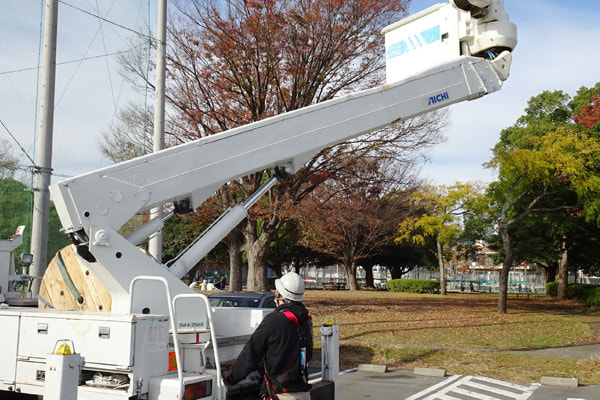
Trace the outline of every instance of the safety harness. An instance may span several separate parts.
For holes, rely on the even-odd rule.
[[[288,310],[285,310],[281,312],[290,320],[295,323],[298,337],[298,342],[300,346],[300,361],[301,375],[306,386],[309,387],[306,377],[307,377],[306,346],[306,338],[300,330],[300,325],[298,319],[295,314]],[[264,364],[264,377],[268,396],[265,400],[279,400],[277,393],[287,393],[288,389],[283,386],[280,381],[268,372],[265,359]],[[293,365],[285,371],[279,378],[285,378],[292,369],[292,368],[297,368]]]

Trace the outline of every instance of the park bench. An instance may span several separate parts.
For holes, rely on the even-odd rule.
[[[325,281],[327,282],[322,282],[322,286],[324,289],[331,290],[345,290],[346,286],[345,282],[341,282]]]

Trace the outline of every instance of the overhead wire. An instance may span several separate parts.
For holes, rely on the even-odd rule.
[[[63,0],[59,0],[59,2],[65,5],[96,18],[131,32],[135,34],[144,38],[144,39],[155,40],[155,38],[146,35],[134,29],[127,27],[123,25],[107,19],[98,15],[92,13],[86,10],[80,8],[71,4],[70,4]]]
[[[55,63],[57,66],[81,62],[100,58],[104,58],[112,56],[119,55],[131,52],[131,51],[137,49],[135,48],[132,49],[119,51],[108,53],[92,56],[82,58],[78,59],[60,62]],[[5,71],[1,71],[0,75],[4,75],[23,72],[42,69],[40,65],[35,67],[31,67],[14,70]]]
[[[115,97],[115,93],[112,80],[112,76],[109,63],[108,58],[104,58],[105,62],[109,84],[110,89],[113,103],[114,111],[111,120],[111,124],[114,120],[115,116],[117,112],[117,105],[118,101]],[[101,34],[102,43],[105,53],[107,50],[106,46],[106,42],[103,29],[102,20],[99,20],[99,30]],[[114,5],[116,0],[114,0],[107,12],[106,15],[108,15],[112,9]],[[100,8],[98,4],[98,0],[96,0],[96,9],[99,14],[100,12]],[[121,92],[122,86],[121,84],[121,88],[119,91],[119,98]]]
[[[31,162],[32,166],[36,164],[35,163],[32,158],[27,152],[24,148],[0,118],[0,123],[18,146],[20,149],[25,155],[29,160]]]
[[[59,2],[88,15],[131,32],[135,33],[140,36],[149,40],[152,40],[152,38],[141,33],[137,31],[98,15],[65,2],[64,0],[59,0]],[[71,77],[66,84],[63,90],[56,101],[55,106],[58,105],[73,81],[79,70],[83,62],[80,62],[77,66]],[[99,27],[84,53],[84,58],[93,45],[99,33],[103,34],[102,29],[101,23]],[[113,103],[114,101],[114,92],[113,94]],[[111,90],[112,92],[112,85]],[[110,75],[109,78],[110,81]]]
[[[57,0],[62,4],[101,21],[100,26],[89,46],[86,50],[83,57],[79,59],[59,62],[55,65],[64,65],[78,63],[78,65],[62,92],[56,101],[57,106],[71,84],[81,65],[84,61],[124,54],[125,54],[137,49],[136,47],[121,51],[112,52],[110,53],[106,52],[106,44],[103,36],[102,36],[104,52],[106,53],[88,57],[87,54],[98,34],[103,33],[102,26],[102,21],[132,33],[144,39],[148,44],[143,46],[143,48],[148,48],[147,70],[150,66],[150,52],[153,44],[156,40],[153,36],[149,24],[147,35],[141,32],[106,18],[94,13],[81,8],[62,0]],[[0,75],[5,75],[41,69],[41,60],[43,32],[43,22],[40,20],[40,34],[38,50],[38,65],[34,67],[24,68],[6,71],[1,71]],[[35,162],[4,123],[0,119],[0,122],[7,132],[34,166]],[[35,121],[37,121],[39,94],[39,74],[37,74],[38,83],[36,93]],[[116,101],[109,69],[109,77],[114,106]],[[34,121],[34,143],[36,142],[37,130],[37,125]],[[150,1],[148,0],[148,19],[150,19]],[[43,15],[44,4],[41,1],[41,14]],[[96,9],[99,10],[98,2],[96,0]],[[145,97],[147,103],[147,89]],[[53,173],[53,175],[60,176],[62,175]],[[114,0],[112,8],[116,1]]]
[[[83,62],[79,62],[70,78],[67,82],[62,92],[58,97],[58,98],[55,103],[55,108],[59,104],[61,100],[70,86],[78,72]],[[93,46],[94,42],[100,31],[100,29],[98,29],[94,35],[87,48],[84,53],[84,57],[86,56],[88,52],[91,48]],[[61,1],[61,3],[65,3],[63,2]]]

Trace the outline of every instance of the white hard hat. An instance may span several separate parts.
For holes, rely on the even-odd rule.
[[[302,301],[304,295],[304,291],[305,287],[304,282],[301,276],[294,272],[289,272],[280,278],[275,280],[275,285],[277,290],[281,295],[285,299],[293,301]]]

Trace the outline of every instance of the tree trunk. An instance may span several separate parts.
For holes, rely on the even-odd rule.
[[[507,312],[507,301],[508,279],[513,260],[513,253],[512,246],[507,226],[500,225],[499,230],[502,237],[506,256],[504,263],[499,275],[498,311],[498,313],[503,314]]]
[[[568,273],[568,251],[566,241],[564,237],[561,243],[560,259],[559,262],[558,283],[558,287],[557,300],[567,300]]]
[[[229,258],[230,270],[229,285],[231,291],[242,291],[242,271],[243,265],[242,256],[243,236],[242,231],[240,226],[237,226],[226,238],[227,241]]]
[[[352,257],[347,257],[344,264],[344,268],[346,273],[348,289],[352,290],[357,290],[359,289],[356,277],[356,271],[357,267],[355,262]]]
[[[254,243],[247,243],[247,251],[246,251],[248,262],[248,274],[247,289],[250,291],[264,291],[269,290],[267,271],[267,246],[262,245],[262,234]]]
[[[556,263],[549,263],[546,265],[542,265],[542,272],[544,279],[544,283],[546,284],[550,282],[555,282],[557,278],[558,264]]]
[[[438,260],[440,272],[440,287],[441,295],[446,295],[446,283],[443,258],[442,245],[440,241],[436,239],[437,246]]]
[[[263,219],[247,218],[242,231],[245,239],[245,247],[248,264],[248,276],[247,289],[253,291],[265,291],[271,289],[268,280],[268,267],[267,258],[269,246],[281,225],[282,221],[277,215],[272,215],[269,219]]]
[[[373,265],[364,265],[365,273],[365,287],[370,288],[374,288]]]

